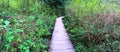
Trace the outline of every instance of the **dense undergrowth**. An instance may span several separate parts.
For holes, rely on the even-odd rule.
[[[76,52],[119,52],[120,50],[120,14],[120,7],[119,0],[0,0],[0,52],[48,52],[49,44],[52,31],[54,24],[55,19],[59,16],[61,16],[70,14],[70,15],[64,18],[64,22],[66,29],[68,32],[70,36],[70,38],[72,42]]]
[[[101,0],[103,1],[99,0],[71,0],[73,1],[68,1],[69,5],[67,6],[66,7],[67,14],[71,14],[71,15],[65,18],[64,21],[66,28],[70,36],[70,40],[71,39],[74,46],[76,52],[119,52],[120,50],[120,25],[119,21],[120,23],[119,7],[118,0],[108,0],[110,1],[106,0]]]
[[[54,22],[51,21],[54,21],[56,19],[51,19],[51,17],[49,16],[41,16],[43,15],[35,16],[28,16],[18,15],[14,15],[16,16],[11,16],[6,19],[1,18],[0,23],[0,37],[1,35],[0,40],[1,38],[0,42],[1,46],[0,47],[0,51],[3,52],[9,52],[7,51],[11,52],[15,51],[20,52],[31,52],[29,51],[34,52],[34,51],[36,52],[40,52],[38,51],[43,52],[47,52],[48,47],[49,43],[50,35],[50,31],[53,27]],[[45,20],[49,20],[49,21],[45,21]],[[52,22],[51,23],[48,22],[50,21]],[[44,18],[47,17],[47,19]]]
[[[52,8],[52,6],[45,4],[47,3],[41,0],[0,0],[0,52],[48,52],[49,45],[51,34],[53,28],[54,22],[57,16],[55,11],[56,9],[57,8]]]

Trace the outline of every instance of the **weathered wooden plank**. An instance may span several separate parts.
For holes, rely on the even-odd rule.
[[[51,42],[49,50],[49,52],[75,52],[73,48],[72,44],[66,31],[63,23],[62,20],[63,17],[58,17],[60,18],[57,18],[55,23],[54,30],[52,36]]]

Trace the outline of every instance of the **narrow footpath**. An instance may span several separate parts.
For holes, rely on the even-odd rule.
[[[66,31],[63,23],[62,20],[63,17],[58,17],[60,18],[57,18],[55,23],[54,30],[52,36],[51,42],[49,50],[49,52],[75,52],[71,42],[68,35]]]

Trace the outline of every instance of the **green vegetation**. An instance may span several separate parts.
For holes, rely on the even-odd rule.
[[[54,11],[50,6],[46,5],[46,3],[44,1],[40,0],[0,0],[0,52],[47,52],[48,50],[48,48],[51,32],[53,28],[54,22],[57,16],[56,16]]]
[[[48,52],[49,45],[52,31],[54,24],[55,19],[59,16],[67,15],[70,14],[70,15],[64,18],[64,22],[66,29],[67,30],[69,34],[73,44],[76,52],[119,52],[120,50],[120,14],[120,7],[119,0],[0,0],[0,52]]]
[[[119,24],[120,20],[119,22],[120,16],[118,15],[119,13],[119,3],[118,5],[119,1],[118,0],[114,0],[114,3],[113,0],[101,0],[103,1],[99,0],[71,0],[73,1],[68,1],[68,3],[70,3],[67,7],[66,5],[66,10],[68,14],[72,14],[71,15],[65,18],[64,21],[65,25],[70,36],[70,40],[71,39],[73,44],[76,51],[77,52],[119,52],[120,50],[120,32],[119,28],[120,24],[119,26],[120,22]]]

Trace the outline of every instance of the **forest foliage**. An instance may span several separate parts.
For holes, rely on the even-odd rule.
[[[120,11],[119,0],[0,0],[0,52],[48,52],[51,36],[53,30],[54,24],[55,19],[59,16],[62,16],[70,14],[70,15],[65,17],[63,20],[64,23],[67,31],[73,44],[74,48],[76,52],[119,52],[120,50],[120,31],[119,27],[120,23],[120,14],[119,16]]]
[[[0,52],[47,52],[48,50],[48,48],[50,40],[51,34],[53,27],[55,19],[57,16],[55,10],[48,5],[42,0],[0,0]]]
[[[120,34],[119,34],[120,32],[119,27],[120,23],[119,23],[120,18],[119,11],[120,13],[119,6],[119,1],[117,0],[71,0],[73,1],[68,1],[69,5],[68,6],[67,5],[65,9],[67,13],[67,14],[71,14],[71,15],[65,18],[64,21],[66,28],[70,36],[70,40],[71,39],[73,44],[76,51],[77,52],[119,52],[120,50]]]

